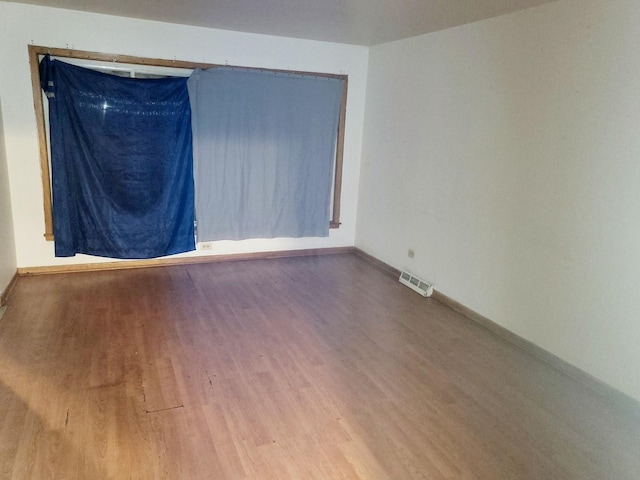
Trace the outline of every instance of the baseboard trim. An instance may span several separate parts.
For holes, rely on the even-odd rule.
[[[572,379],[580,382],[606,398],[624,410],[636,416],[640,416],[640,401],[622,392],[528,340],[520,336],[438,291],[435,289],[431,298],[459,313],[468,319],[481,326],[510,343],[561,372]],[[366,260],[386,273],[399,278],[401,271],[355,247],[354,254]]]
[[[513,332],[454,300],[438,291],[434,291],[433,298],[500,337],[551,366],[571,378],[582,383],[607,398],[618,406],[635,415],[640,417],[640,402],[632,397],[620,391],[577,367]]]
[[[356,247],[354,249],[354,254],[367,261],[375,266],[389,275],[394,277],[399,278],[401,271],[380,260],[366,252]]]
[[[4,291],[0,297],[0,307],[4,306],[7,302],[10,295],[17,281],[19,275],[17,271],[16,271],[13,276],[7,287]]]
[[[194,257],[163,258],[158,259],[112,262],[50,266],[28,267],[18,268],[17,275],[22,276],[103,271],[161,267],[235,261],[241,261],[267,259],[325,255],[353,253],[355,247],[334,247],[329,248],[290,250],[233,254],[213,255]]]

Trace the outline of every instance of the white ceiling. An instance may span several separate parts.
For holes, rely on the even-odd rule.
[[[173,23],[280,36],[369,46],[418,35],[488,18],[551,2],[556,0],[181,0],[12,0],[17,2]]]

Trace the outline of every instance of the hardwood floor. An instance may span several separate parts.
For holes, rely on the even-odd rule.
[[[353,254],[193,265],[135,270],[20,277],[0,323],[0,479],[391,479],[640,479],[640,416],[622,411],[594,392],[433,300],[424,299]]]

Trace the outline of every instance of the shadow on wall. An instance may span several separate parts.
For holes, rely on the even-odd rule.
[[[2,105],[0,99],[0,297],[1,299],[5,289],[9,284],[16,271],[17,266],[12,212],[11,207],[10,189],[8,175],[8,170],[2,118]]]

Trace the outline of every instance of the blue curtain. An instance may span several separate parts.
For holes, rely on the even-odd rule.
[[[55,256],[72,256],[78,253],[117,258],[150,258],[194,250],[194,199],[191,115],[186,78],[148,79],[123,78],[75,66],[46,57],[40,64],[42,87],[49,98],[49,108]]]
[[[196,70],[188,81],[193,114],[194,158],[198,239],[204,241],[227,239],[290,237],[320,237],[329,235],[331,192],[340,107],[344,83],[341,79],[231,68],[218,68],[210,70]]]

